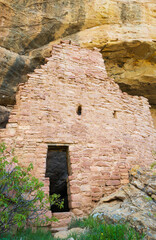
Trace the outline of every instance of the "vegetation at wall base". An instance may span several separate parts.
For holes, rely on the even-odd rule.
[[[98,218],[94,218],[93,216],[89,216],[88,218],[80,219],[73,219],[70,224],[69,228],[79,227],[81,228],[85,228],[88,230],[83,234],[82,234],[79,236],[75,237],[75,235],[70,235],[75,238],[73,239],[80,240],[126,240],[140,240],[144,238],[144,234],[140,234],[137,232],[127,224],[119,224],[121,223],[115,224],[107,224],[105,220],[104,219],[102,220]]]
[[[76,219],[71,222],[70,227],[77,227],[86,228],[86,232],[83,232],[85,233],[80,235],[76,234],[69,235],[66,239],[66,240],[72,237],[76,240],[140,240],[144,238],[144,235],[142,235],[137,232],[132,228],[125,224],[107,224],[103,221],[96,218],[96,219],[92,217],[88,217],[81,220],[80,219]],[[34,231],[33,231],[29,227],[29,229],[17,231],[17,233],[15,234],[5,234],[1,240],[52,240],[56,240],[52,235],[50,231],[46,231],[41,229],[41,228]],[[59,240],[59,238],[57,238],[57,240]]]
[[[52,217],[50,218],[46,216],[47,211],[49,211],[51,205],[55,204],[61,208],[63,206],[63,202],[59,200],[59,196],[55,194],[51,197],[45,195],[43,189],[41,188],[45,185],[31,174],[33,167],[32,163],[27,167],[23,167],[19,165],[17,160],[12,149],[7,148],[5,144],[1,142],[0,147],[0,235],[6,232],[11,231],[12,227],[17,229],[23,227],[27,224],[44,225],[57,219]]]
[[[52,235],[50,231],[43,231],[42,229],[38,229],[34,231],[30,228],[25,228],[27,223],[36,224],[44,224],[50,221],[50,222],[54,220],[53,218],[46,218],[46,211],[49,210],[49,204],[55,204],[61,207],[63,206],[63,202],[60,202],[58,196],[54,195],[51,200],[46,196],[42,190],[43,184],[36,178],[31,175],[33,167],[31,163],[27,168],[19,166],[18,162],[16,158],[12,149],[8,149],[4,143],[0,145],[0,239],[3,240],[53,240],[55,239]],[[75,219],[70,223],[70,228],[77,227],[85,228],[87,230],[82,234],[78,235],[74,234],[70,235],[76,240],[140,240],[144,238],[144,236],[135,231],[135,230],[124,224],[108,224],[103,220],[89,216],[88,218],[80,219]]]
[[[50,231],[46,231],[41,229],[39,229],[35,231],[34,231],[30,228],[26,229],[21,229],[14,234],[8,233],[3,235],[1,239],[0,237],[1,240],[52,240],[55,238],[53,238],[51,233]]]

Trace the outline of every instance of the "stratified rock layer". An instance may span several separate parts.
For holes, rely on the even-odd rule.
[[[156,63],[156,4],[155,0],[76,0],[59,0],[51,0],[47,1],[41,0],[6,0],[0,0],[0,43],[1,49],[0,70],[1,74],[0,79],[0,105],[15,104],[15,95],[19,82],[25,82],[27,79],[26,74],[33,71],[33,69],[42,63],[46,57],[50,56],[51,46],[57,39],[64,38],[72,39],[83,47],[92,48],[96,46],[101,49],[105,61],[109,76],[113,76],[114,80],[119,83],[122,90],[134,95],[142,95],[147,97],[152,105],[156,105],[156,79],[155,75]]]
[[[119,221],[124,223],[129,222],[131,226],[135,228],[140,232],[146,233],[146,239],[152,239],[150,240],[156,239],[156,170],[137,169],[137,168],[130,172],[130,184],[120,188],[118,191],[108,196],[101,199],[98,205],[94,210],[92,214],[95,216],[99,216],[106,219],[109,222],[117,222]]]

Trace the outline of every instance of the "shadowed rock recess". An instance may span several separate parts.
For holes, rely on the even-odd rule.
[[[10,114],[10,110],[8,108],[1,106],[0,107],[0,129],[5,128],[7,123],[8,123],[9,116]]]
[[[35,68],[44,63],[45,57],[50,57],[51,46],[61,38],[73,40],[84,47],[90,48],[97,47],[101,49],[108,73],[108,75],[113,77],[120,86],[122,90],[134,95],[139,95],[147,97],[152,107],[152,114],[155,120],[156,110],[156,79],[155,75],[156,63],[156,4],[155,0],[122,0],[118,1],[114,0],[59,0],[51,0],[47,1],[43,0],[6,0],[0,0],[0,51],[1,55],[0,62],[0,105],[15,104],[15,94],[19,83],[27,81],[27,73],[32,72]]]

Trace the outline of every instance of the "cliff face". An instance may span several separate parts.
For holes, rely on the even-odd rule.
[[[149,99],[150,104],[156,105],[156,79],[155,75],[156,63],[156,5],[155,0],[122,0],[118,1],[114,0],[51,0],[47,1],[43,0],[0,0],[0,50],[1,56],[0,63],[0,104],[5,105],[15,103],[14,97],[19,83],[27,80],[26,74],[33,71],[39,65],[44,62],[45,57],[50,56],[51,46],[61,38],[65,38],[73,40],[84,47],[90,48],[97,47],[101,49],[108,73],[111,76],[119,83],[122,90],[134,95],[143,95]]]

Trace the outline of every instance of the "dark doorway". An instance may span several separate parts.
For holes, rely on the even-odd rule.
[[[67,188],[68,168],[67,160],[68,158],[68,147],[66,146],[48,146],[48,150],[46,164],[46,177],[49,177],[50,179],[49,194],[52,195],[55,193],[60,195],[60,199],[64,199],[64,207],[61,209],[55,205],[51,206],[51,211],[54,212],[67,212],[69,211],[68,200]]]

